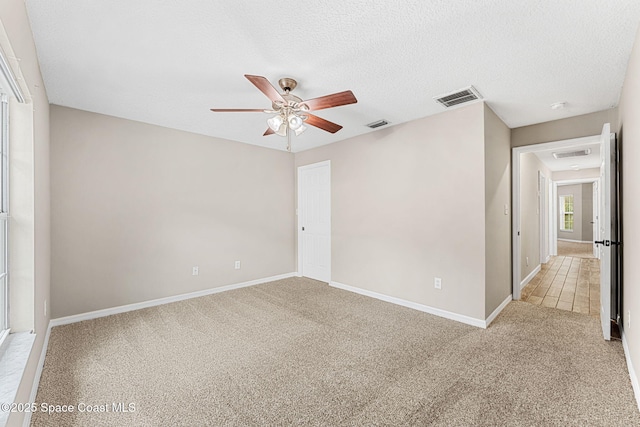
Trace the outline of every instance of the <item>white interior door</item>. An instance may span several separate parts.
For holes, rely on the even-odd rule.
[[[612,177],[611,162],[612,158],[611,153],[611,144],[610,123],[604,125],[601,136],[601,142],[600,215],[599,227],[600,229],[598,245],[600,253],[600,300],[601,310],[600,315],[604,339],[609,341],[611,337],[611,267],[611,261],[612,217],[611,212],[612,206],[611,181]]]
[[[329,283],[331,279],[331,177],[330,161],[326,161],[298,168],[298,251],[299,273],[303,276]]]

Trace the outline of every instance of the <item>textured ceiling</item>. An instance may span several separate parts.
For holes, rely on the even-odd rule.
[[[283,150],[287,143],[279,136],[262,137],[268,116],[263,113],[211,113],[210,108],[270,108],[270,101],[242,76],[246,73],[266,76],[275,86],[280,77],[291,76],[300,82],[294,93],[305,99],[351,89],[359,103],[320,111],[317,115],[345,126],[334,136],[313,127],[293,141],[295,152],[373,131],[364,125],[383,118],[395,125],[445,111],[431,98],[473,84],[510,128],[611,108],[617,104],[631,48],[640,18],[640,0],[511,1],[401,0],[318,0],[311,2],[271,1],[149,0],[26,0],[46,89],[51,103]],[[563,110],[550,110],[550,103],[567,101]]]

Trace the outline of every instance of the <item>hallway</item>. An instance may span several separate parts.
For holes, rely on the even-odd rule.
[[[599,260],[595,258],[582,258],[559,255],[551,258],[549,262],[541,265],[541,271],[522,289],[521,300],[534,304],[596,316],[599,316],[600,300],[600,276]]]

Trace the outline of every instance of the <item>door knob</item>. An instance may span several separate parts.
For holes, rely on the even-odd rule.
[[[303,231],[305,231],[305,227],[303,225],[302,230]]]

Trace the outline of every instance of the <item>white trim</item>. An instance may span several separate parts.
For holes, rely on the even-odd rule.
[[[49,322],[44,338],[43,345],[38,363],[36,372],[34,377],[31,391],[29,399],[29,403],[35,403],[36,401],[37,393],[41,377],[43,370],[51,330],[52,326],[51,322]],[[23,424],[24,427],[29,427],[31,423],[31,419],[32,413],[29,411],[25,413]]]
[[[53,319],[50,322],[50,327],[58,326],[112,315],[141,309],[194,298],[260,284],[292,277],[298,274],[293,272],[280,275],[219,287],[167,297],[136,303],[99,310]]]
[[[523,146],[513,147],[514,150],[517,150],[521,153],[547,151],[551,149],[561,149],[590,144],[599,143],[601,134],[588,136],[548,142],[544,143],[536,143]]]
[[[0,330],[0,353],[3,349],[3,342],[4,344],[7,337],[8,337],[10,332],[10,328],[8,328],[4,330]]]
[[[0,50],[0,72],[4,81],[8,86],[8,88],[19,103],[25,103],[25,98],[13,72],[7,60],[6,61],[6,56],[1,47]]]
[[[549,213],[550,221],[550,255],[557,256],[557,249],[558,227],[559,227],[558,222],[559,218],[558,211],[558,204],[557,183],[558,182],[554,181],[550,190],[551,209]]]
[[[543,172],[539,170],[538,173],[538,196],[539,236],[540,260],[546,259],[548,251],[547,233],[545,233],[545,228],[546,230],[548,220],[547,195],[547,184],[546,186],[547,179]]]
[[[343,284],[335,281],[332,281],[328,284],[333,287],[370,297],[387,302],[406,307],[438,316],[470,325],[482,328],[487,328],[487,321],[447,311],[417,303],[359,288]]]
[[[28,367],[36,337],[36,335],[30,332],[24,331],[10,334],[7,340],[6,346],[0,355],[0,382],[0,401],[4,404],[15,402],[18,397],[18,391],[24,374]],[[0,426],[7,425],[11,412],[6,409],[0,412]]]
[[[569,239],[559,238],[556,240],[561,241],[575,243],[587,243],[591,244],[594,242],[590,241],[573,240]]]
[[[524,288],[535,276],[537,274],[541,271],[541,264],[539,264],[536,268],[525,277],[520,283],[520,289]]]
[[[516,286],[520,283],[521,267],[521,247],[520,243],[521,239],[520,232],[521,225],[520,202],[520,156],[523,151],[513,147],[512,152],[512,159],[511,163],[512,169],[512,295],[515,300],[519,300],[520,296],[521,286]]]
[[[511,294],[505,298],[505,299],[489,316],[485,321],[486,325],[485,328],[489,326],[495,319],[500,313],[513,299]]]
[[[640,409],[640,383],[637,376],[630,356],[630,352],[624,328],[620,328],[621,330],[622,340],[624,352],[631,381],[634,394],[639,411]]]

